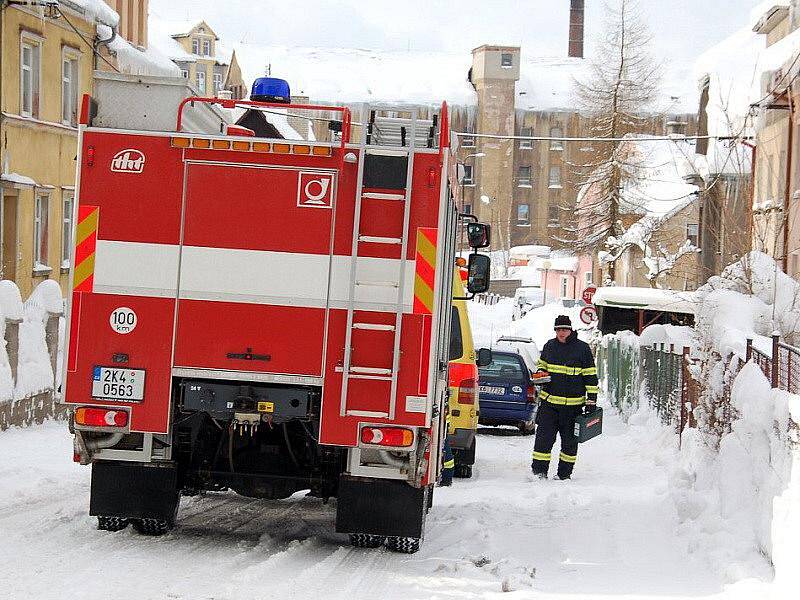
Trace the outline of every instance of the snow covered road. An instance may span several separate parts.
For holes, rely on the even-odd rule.
[[[732,592],[698,554],[688,551],[699,542],[677,534],[677,513],[668,493],[666,469],[660,462],[664,446],[651,440],[652,429],[625,426],[614,417],[608,419],[607,433],[582,448],[573,482],[533,481],[528,469],[532,440],[511,430],[481,429],[474,479],[457,481],[452,488],[437,489],[422,550],[413,556],[349,548],[344,537],[333,533],[334,508],[298,494],[287,501],[261,501],[220,493],[182,500],[178,528],[162,538],[142,537],[130,529],[117,533],[98,532],[94,518],[87,516],[89,469],[72,464],[70,438],[63,423],[0,433],[0,598],[106,600],[292,598],[491,598],[513,590],[512,598],[689,598],[730,597]],[[755,581],[741,597],[763,598]]]

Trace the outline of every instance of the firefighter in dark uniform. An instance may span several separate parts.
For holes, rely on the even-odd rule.
[[[551,380],[543,386],[539,396],[541,400],[537,416],[537,428],[531,467],[534,474],[542,478],[547,478],[552,449],[557,435],[560,434],[561,448],[558,465],[557,478],[563,480],[570,478],[577,458],[578,441],[574,434],[575,420],[579,414],[596,410],[598,387],[597,373],[592,352],[588,344],[578,339],[568,316],[561,315],[556,318],[554,328],[557,336],[545,344],[537,364],[538,369],[549,372]]]

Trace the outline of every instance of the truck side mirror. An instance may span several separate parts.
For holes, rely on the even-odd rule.
[[[467,287],[469,293],[474,294],[486,293],[490,286],[490,274],[491,260],[489,256],[474,253],[469,256],[468,266]]]
[[[486,247],[490,246],[491,236],[491,229],[489,225],[483,223],[471,222],[466,225],[467,229],[467,235],[469,246],[474,249],[486,248]]]
[[[491,364],[493,359],[492,350],[488,348],[482,348],[477,351],[477,355],[476,364],[479,367],[485,367]]]

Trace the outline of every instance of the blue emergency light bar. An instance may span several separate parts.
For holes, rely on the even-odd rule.
[[[287,81],[281,79],[268,77],[263,77],[255,80],[252,87],[251,96],[251,100],[263,102],[280,103],[291,103],[291,96],[290,87]]]

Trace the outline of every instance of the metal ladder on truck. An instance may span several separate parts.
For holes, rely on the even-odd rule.
[[[406,260],[408,244],[415,148],[433,147],[437,119],[420,120],[418,108],[408,108],[412,118],[379,116],[377,112],[397,109],[367,105],[362,112],[362,126],[357,180],[347,312],[340,409],[340,416],[352,416],[394,419],[396,413],[403,311],[406,286]],[[371,287],[395,288],[396,294],[394,325],[355,322],[355,305],[357,289]],[[390,281],[377,281],[363,277],[359,271],[359,250],[364,243],[400,246],[399,279]],[[403,202],[403,222],[398,237],[379,237],[362,234],[361,218],[364,202]],[[365,331],[392,341],[391,368],[376,368],[352,364],[354,330]],[[348,407],[351,380],[381,380],[390,386],[387,412],[355,410]],[[406,160],[405,180],[387,189],[396,189],[395,193],[365,191],[365,171],[370,181],[370,169],[380,165],[381,160]]]

